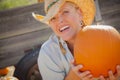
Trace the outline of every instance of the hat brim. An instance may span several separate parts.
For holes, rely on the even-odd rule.
[[[46,16],[41,15],[33,13],[32,14],[33,17],[37,20],[43,23],[49,24],[49,20],[56,15],[59,11],[60,7],[64,4],[65,0],[60,0],[56,3],[54,3],[56,4],[51,7],[46,15]]]
[[[75,4],[81,9],[83,17],[83,21],[85,25],[89,25],[92,24],[95,14],[95,5],[93,0],[60,0],[51,7],[46,15],[47,16],[43,16],[38,14],[32,13],[33,17],[37,20],[44,23],[49,24],[49,20],[56,15],[59,11],[59,10],[61,7],[66,1],[71,2]]]
[[[48,24],[48,21],[44,21],[46,22],[43,21],[45,16],[37,14],[33,12],[32,11],[32,16],[37,20],[41,22],[45,22],[44,23]]]

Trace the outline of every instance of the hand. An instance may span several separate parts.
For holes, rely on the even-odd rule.
[[[71,61],[71,68],[68,74],[65,78],[65,80],[92,80],[92,74],[91,76],[90,71],[88,71],[80,72],[80,69],[84,67],[81,65],[74,66],[76,65],[74,65],[74,61]]]
[[[107,79],[106,79],[102,76],[100,76],[100,80],[116,80],[120,80],[120,65],[119,65],[116,67],[117,73],[114,75],[112,71],[110,71],[108,72],[109,76]]]

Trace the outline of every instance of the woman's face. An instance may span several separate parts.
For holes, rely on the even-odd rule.
[[[50,20],[50,25],[52,29],[55,33],[55,34],[63,39],[63,40],[68,41],[69,41],[75,38],[76,34],[81,28],[81,23],[80,22],[82,19],[81,11],[80,10],[75,8],[75,7],[72,3],[66,2],[60,9],[58,13]]]

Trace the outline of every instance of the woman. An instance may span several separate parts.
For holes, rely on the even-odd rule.
[[[79,70],[84,66],[80,65],[74,65],[74,60],[73,49],[74,41],[75,37],[79,30],[81,30],[84,26],[89,25],[91,24],[94,18],[95,13],[95,9],[93,0],[45,0],[45,8],[46,16],[44,17],[40,15],[36,14],[33,13],[33,16],[38,20],[49,25],[51,27],[55,34],[51,35],[49,39],[43,44],[40,51],[38,60],[38,64],[43,80],[92,80],[93,78],[89,71],[80,72]],[[118,78],[120,75],[120,66],[117,66],[117,73],[115,77],[111,71],[109,73],[109,79],[112,80],[118,80]],[[102,75],[100,78],[101,80],[105,80],[105,79]]]

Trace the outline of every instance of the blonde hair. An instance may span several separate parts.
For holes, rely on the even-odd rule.
[[[80,7],[76,6],[78,5],[74,3],[69,1],[65,1],[68,3],[72,6],[75,7],[76,11],[77,10],[79,9],[82,15],[82,9],[81,11]],[[85,25],[84,21],[82,19],[81,24],[83,28]]]
[[[80,9],[81,13],[82,11],[81,10],[77,5],[77,4],[74,3],[69,1],[65,1],[68,3],[71,3],[69,4],[77,9]]]

